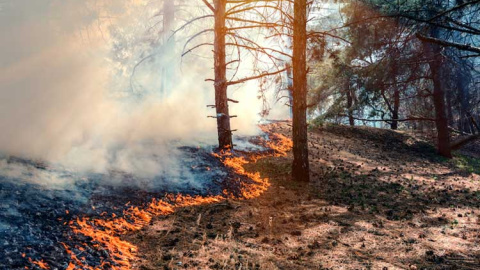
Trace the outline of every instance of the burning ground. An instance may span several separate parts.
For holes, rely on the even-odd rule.
[[[260,196],[246,200],[227,199],[221,202],[182,208],[169,215],[153,218],[146,227],[122,238],[138,247],[137,258],[132,267],[136,269],[480,269],[480,199],[478,161],[461,155],[453,161],[442,160],[435,155],[433,147],[407,134],[378,129],[332,126],[310,131],[309,145],[313,183],[306,185],[291,183],[289,174],[292,155],[262,158],[242,165],[247,172],[260,173],[261,178],[268,178],[270,187]],[[270,126],[273,131],[288,136],[291,130],[287,123]]]
[[[439,159],[430,145],[406,134],[385,130],[332,126],[310,131],[310,145],[313,182],[308,185],[294,183],[290,181],[291,141],[287,138],[291,131],[288,123],[278,123],[262,127],[267,135],[250,139],[257,147],[248,151],[212,153],[211,149],[181,147],[184,168],[199,179],[202,185],[189,185],[187,180],[168,187],[166,179],[159,179],[156,188],[139,188],[142,179],[116,171],[106,175],[98,174],[82,175],[28,160],[11,158],[2,161],[4,169],[9,169],[2,180],[1,269],[196,269],[363,269],[478,269],[480,256],[478,245],[480,241],[480,197],[477,159],[462,156],[451,162]],[[29,177],[69,178],[68,185],[47,188],[35,182],[15,181]],[[123,185],[107,185],[104,177],[120,179]]]
[[[170,175],[153,179],[143,179],[114,170],[107,174],[90,174],[80,173],[33,161],[11,157],[0,160],[2,167],[0,186],[0,206],[2,210],[0,214],[0,269],[24,269],[24,267],[44,267],[50,269],[65,269],[73,262],[71,254],[76,254],[85,265],[99,265],[115,262],[108,259],[109,255],[105,247],[99,247],[97,243],[91,243],[94,239],[87,234],[78,233],[78,229],[87,226],[88,220],[107,221],[126,214],[132,214],[135,207],[146,205],[167,193],[181,193],[187,195],[209,195],[222,193],[222,181],[227,178],[229,173],[218,159],[212,156],[210,148],[180,147],[184,172],[174,178]],[[130,215],[126,217],[130,221],[137,216]],[[190,181],[193,175],[197,182]]]
[[[244,165],[263,157],[285,155],[291,146],[291,141],[281,135],[271,134],[264,137],[251,138],[258,146],[248,143],[244,144],[258,150],[253,154],[241,151],[213,153],[211,148],[179,147],[184,172],[173,179],[167,179],[173,176],[168,174],[154,179],[144,179],[119,171],[112,171],[108,174],[81,174],[39,162],[9,157],[2,161],[2,170],[1,195],[3,207],[1,229],[2,258],[0,266],[5,269],[132,269],[132,262],[136,261],[138,253],[135,245],[121,238],[121,236],[141,229],[156,217],[170,215],[180,208],[216,203],[235,198],[246,199],[257,197],[270,187],[268,180],[260,177],[259,173],[249,173],[244,170]]]

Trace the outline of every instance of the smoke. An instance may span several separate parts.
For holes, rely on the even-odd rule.
[[[213,104],[214,94],[212,84],[203,81],[211,77],[213,62],[209,59],[184,63],[170,82],[172,86],[167,95],[158,93],[161,78],[162,54],[157,55],[136,68],[135,77],[131,77],[133,69],[153,46],[145,34],[158,5],[153,6],[152,2],[137,0],[124,1],[102,0],[0,0],[0,144],[0,152],[4,154],[45,161],[83,172],[105,172],[117,170],[145,177],[150,177],[179,169],[179,154],[175,147],[181,145],[212,145],[216,143],[215,121],[206,117],[215,113],[205,105]],[[239,114],[239,119],[233,122],[241,134],[251,135],[256,133],[260,103],[256,98],[256,89],[237,90],[232,97],[242,102],[234,108],[232,114]]]

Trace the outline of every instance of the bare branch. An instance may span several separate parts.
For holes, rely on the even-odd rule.
[[[202,0],[205,5],[213,12],[215,12],[215,8],[206,0]]]
[[[199,44],[182,53],[181,57],[182,56],[183,57],[194,50],[203,46],[213,46],[213,43],[203,43]]]
[[[456,48],[460,50],[473,52],[478,53],[480,53],[480,49],[479,47],[475,47],[470,45],[447,41],[440,39],[429,37],[420,34],[416,34],[417,38],[422,41],[430,43],[434,43],[443,46],[448,47],[452,47]]]
[[[271,76],[276,75],[287,70],[286,68],[284,69],[278,70],[274,72],[265,72],[259,75],[245,78],[235,81],[231,81],[226,84],[230,85],[233,85],[243,83],[248,81],[253,80],[259,79],[267,76]]]

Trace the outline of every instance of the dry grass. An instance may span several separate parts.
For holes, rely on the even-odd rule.
[[[263,177],[271,178],[272,187],[261,197],[246,201],[234,201],[183,209],[170,216],[160,217],[148,227],[136,234],[128,236],[128,240],[138,245],[141,259],[135,264],[138,269],[421,269],[480,269],[480,176],[457,167],[454,162],[443,161],[430,152],[430,148],[414,140],[406,135],[371,129],[327,128],[310,132],[312,184],[306,185],[291,182],[289,175],[291,157],[263,159],[246,167],[251,171],[260,171]],[[286,124],[275,126],[277,132],[289,134],[290,130]]]

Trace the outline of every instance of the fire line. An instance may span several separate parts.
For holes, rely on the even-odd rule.
[[[137,246],[121,239],[122,235],[139,230],[149,224],[153,217],[168,215],[174,213],[176,209],[185,207],[216,203],[229,199],[253,199],[263,194],[270,187],[269,178],[262,178],[259,172],[251,173],[246,171],[245,164],[254,163],[263,158],[285,156],[292,147],[292,141],[283,135],[275,133],[269,133],[268,126],[261,126],[262,130],[269,135],[269,140],[260,140],[261,144],[271,150],[260,153],[246,153],[238,154],[230,150],[211,154],[217,158],[228,168],[232,170],[234,174],[238,176],[236,180],[240,187],[240,194],[235,194],[231,191],[223,190],[224,195],[210,196],[194,196],[178,194],[179,195],[167,194],[164,199],[154,199],[142,209],[138,207],[131,207],[123,212],[123,217],[118,217],[112,214],[110,219],[92,218],[79,218],[74,221],[70,221],[68,225],[75,234],[87,237],[89,243],[82,243],[73,247],[65,243],[61,243],[70,257],[70,261],[67,270],[74,270],[78,269],[93,270],[109,269],[118,270],[127,270],[132,268],[132,262],[136,260]],[[87,246],[99,250],[104,250],[108,256],[101,259],[100,264],[95,266],[89,265],[83,253]],[[30,259],[33,268],[51,269],[49,265],[43,261],[34,261]],[[239,177],[248,178],[249,182],[242,181]],[[71,250],[73,249],[81,251],[77,254]]]

